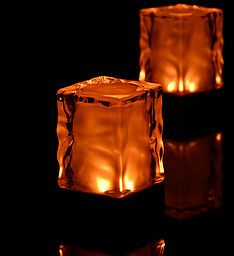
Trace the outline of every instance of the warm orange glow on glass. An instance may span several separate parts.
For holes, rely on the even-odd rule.
[[[145,71],[143,70],[140,71],[139,79],[140,81],[144,81],[145,79]]]
[[[188,91],[193,92],[197,91],[196,90],[196,87],[195,82],[190,82],[188,79],[186,82],[186,86],[188,90]]]
[[[64,167],[60,166],[59,171],[59,178],[62,178],[63,168]]]
[[[57,131],[59,144],[57,154],[60,167],[58,178],[58,183],[60,187],[73,190],[94,193],[103,194],[119,198],[161,182],[164,178],[163,160],[163,148],[162,133],[163,129],[162,108],[162,88],[159,84],[145,82],[133,81],[102,76],[90,80],[75,84],[65,88],[60,89],[57,93],[58,118]]]
[[[179,82],[179,92],[183,92],[184,91],[184,87],[183,82],[181,79]]]
[[[216,77],[216,82],[217,84],[221,84],[222,82],[222,80],[220,76],[218,74]]]
[[[123,188],[122,177],[120,177],[119,182],[119,191],[122,192],[123,192]]]
[[[104,192],[108,190],[109,190],[110,184],[111,183],[107,180],[99,178],[97,178],[97,188],[99,192]]]
[[[134,185],[133,180],[129,180],[128,177],[125,177],[124,183],[125,183],[126,190],[128,190],[133,191],[134,189]]]
[[[169,83],[167,87],[167,91],[170,92],[172,92],[176,90],[176,83],[177,82],[173,81]]]
[[[184,94],[210,90],[223,87],[222,70],[224,61],[222,56],[223,44],[223,10],[216,8],[208,8],[194,5],[178,4],[175,5],[141,9],[140,14],[140,69],[139,80],[142,81],[156,82],[161,83],[165,92],[179,94]]]
[[[182,219],[196,215],[220,207],[222,202],[222,133],[218,133],[183,141],[179,141],[165,140],[165,151],[164,164],[166,172],[165,193],[165,202],[167,215],[180,219]]]

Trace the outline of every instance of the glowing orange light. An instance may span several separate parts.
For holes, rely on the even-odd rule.
[[[187,81],[186,84],[187,89],[188,87],[188,91],[193,92],[197,91],[196,90],[196,87],[195,82],[193,82]]]
[[[220,133],[219,132],[216,136],[216,140],[219,141],[221,141],[222,137],[222,134]]]
[[[169,83],[167,87],[167,91],[170,92],[172,92],[176,90],[176,83],[177,82],[173,81]]]
[[[217,84],[221,84],[222,82],[222,80],[220,76],[218,75],[216,75],[216,82]]]
[[[156,245],[156,247],[158,251],[160,256],[163,256],[164,254],[165,245],[165,241],[162,239],[160,239]]]
[[[99,178],[97,179],[97,183],[98,191],[101,192],[105,192],[109,189],[110,183],[109,181],[104,179]]]
[[[62,256],[63,256],[63,251],[60,247],[59,251],[59,255]]]
[[[145,79],[145,71],[143,70],[141,70],[139,75],[139,79],[140,81],[144,81]]]
[[[183,82],[181,79],[179,82],[179,92],[183,92],[184,91],[184,87]]]
[[[121,193],[123,190],[123,189],[122,176],[121,178],[120,176],[119,183],[119,189]]]
[[[126,190],[130,190],[130,191],[134,190],[134,184],[132,180],[130,180],[126,177],[124,181],[126,189]]]
[[[62,176],[63,171],[63,167],[61,166],[60,165],[59,172],[59,178],[63,177]]]

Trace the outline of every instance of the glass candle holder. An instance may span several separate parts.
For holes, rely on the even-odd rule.
[[[57,95],[58,118],[57,129],[57,134],[59,143],[57,155],[60,168],[59,172],[58,183],[61,188],[98,194],[103,194],[114,197],[120,198],[158,183],[162,182],[164,178],[163,159],[163,147],[162,134],[163,130],[162,107],[162,87],[158,84],[120,79],[104,76],[100,76],[87,81],[81,82],[58,90]]]
[[[223,156],[222,151],[222,133],[218,133],[182,141],[165,140],[165,153],[164,162],[166,179],[165,186],[165,202],[166,214],[177,219],[183,219],[216,209],[220,208],[222,204],[222,170],[223,172],[222,163]]]
[[[194,5],[178,4],[177,5],[165,6],[153,8],[140,9],[140,71],[139,80],[143,81],[156,82],[162,84],[164,92],[182,95],[196,92],[200,92],[220,88],[223,86],[222,70],[224,61],[222,53],[224,40],[223,39],[223,10],[216,8],[208,8]]]

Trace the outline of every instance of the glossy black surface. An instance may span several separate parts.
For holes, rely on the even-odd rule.
[[[40,173],[46,181],[46,197],[45,217],[46,223],[43,233],[43,237],[46,241],[45,255],[58,255],[58,247],[60,243],[66,243],[87,250],[104,252],[113,255],[126,255],[135,250],[162,238],[165,242],[165,255],[226,255],[230,247],[228,230],[230,229],[230,216],[229,212],[231,201],[232,174],[233,168],[230,164],[231,154],[228,148],[230,143],[225,114],[227,103],[226,96],[230,91],[231,82],[228,76],[230,60],[227,54],[230,44],[226,41],[225,50],[224,89],[222,101],[217,100],[217,95],[200,95],[207,114],[202,113],[202,126],[199,120],[199,112],[202,108],[197,108],[196,101],[182,101],[175,98],[164,109],[165,121],[165,136],[181,139],[198,136],[221,130],[224,134],[223,150],[224,154],[223,169],[223,203],[221,208],[182,220],[177,220],[164,215],[164,185],[147,190],[120,201],[104,197],[61,191],[57,186],[58,165],[56,157],[57,146],[56,127],[57,122],[56,95],[57,90],[75,82],[89,79],[98,75],[107,75],[129,79],[138,79],[139,67],[139,21],[138,12],[140,8],[145,7],[158,6],[170,3],[178,3],[178,1],[110,1],[108,3],[88,1],[78,5],[76,9],[66,6],[56,5],[57,9],[52,6],[46,9],[44,19],[47,25],[46,34],[46,59],[44,67],[46,71],[46,77],[43,84],[46,88],[48,98],[47,124],[47,144],[48,168]],[[206,1],[190,1],[193,3],[224,8],[224,3],[220,1]],[[189,111],[195,113],[197,122],[192,119]],[[174,117],[182,114],[183,118],[179,121]],[[191,104],[189,109],[180,109],[187,104]]]

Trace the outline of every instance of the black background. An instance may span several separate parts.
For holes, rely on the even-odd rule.
[[[139,68],[139,10],[143,8],[178,3],[188,3],[224,9],[224,86],[226,100],[222,102],[229,114],[229,118],[232,118],[232,101],[227,99],[231,92],[232,82],[230,78],[231,70],[231,25],[228,7],[221,1],[139,1],[135,0],[123,1],[111,1],[78,1],[74,5],[67,3],[46,4],[41,7],[37,18],[38,43],[33,52],[38,58],[39,63],[36,72],[40,87],[46,90],[46,113],[42,113],[41,133],[45,130],[46,138],[46,150],[44,150],[44,139],[42,147],[46,156],[45,165],[33,169],[38,171],[40,178],[39,186],[43,191],[38,193],[37,198],[41,205],[42,213],[39,218],[42,230],[41,242],[46,240],[46,246],[45,255],[55,255],[55,249],[60,238],[71,241],[85,248],[93,248],[98,250],[107,251],[114,255],[122,251],[128,251],[153,241],[162,236],[166,241],[167,255],[225,255],[229,250],[229,236],[227,232],[230,227],[229,213],[231,201],[231,179],[233,170],[230,166],[231,154],[229,148],[231,136],[229,130],[228,122],[223,125],[224,137],[224,204],[221,210],[184,221],[178,222],[166,219],[160,215],[162,209],[152,205],[153,199],[159,191],[147,192],[141,194],[135,199],[121,203],[115,203],[105,199],[80,195],[76,198],[72,195],[65,195],[58,192],[57,185],[58,164],[56,155],[57,147],[56,127],[57,123],[56,93],[58,89],[74,83],[102,75],[138,80]],[[69,215],[66,210],[61,210],[64,204],[66,209],[76,213]],[[129,233],[125,230],[126,225],[133,229]],[[42,136],[38,136],[38,149],[40,144]],[[76,207],[72,206],[72,200],[76,201]],[[37,216],[34,221],[39,221]],[[46,121],[47,127],[43,126]],[[43,116],[47,117],[45,122]],[[37,100],[40,106],[41,101]],[[122,233],[119,237],[118,232]]]

